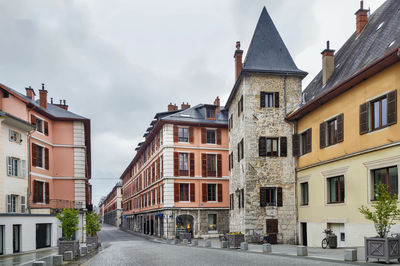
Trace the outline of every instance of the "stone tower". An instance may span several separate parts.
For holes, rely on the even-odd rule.
[[[293,125],[285,121],[286,115],[295,109],[301,103],[301,81],[308,74],[298,69],[288,51],[267,11],[263,8],[245,59],[244,63],[241,62],[242,52],[239,41],[236,45],[235,57],[236,65],[236,81],[226,104],[229,112],[230,195],[230,231],[239,231],[245,234],[247,241],[256,241],[263,236],[268,235],[271,242],[295,244],[296,240],[296,213],[295,180],[295,160],[292,154],[292,137],[294,130]]]

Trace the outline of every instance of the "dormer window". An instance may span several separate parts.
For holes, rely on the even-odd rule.
[[[206,108],[206,111],[207,119],[214,119],[216,118],[215,113],[215,109],[213,108]]]

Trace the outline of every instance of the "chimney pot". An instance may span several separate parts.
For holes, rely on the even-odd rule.
[[[217,106],[216,111],[218,114],[219,114],[221,110],[220,107],[220,97],[219,99],[218,95],[214,101],[214,105],[216,105]]]
[[[42,88],[43,89],[39,90],[40,104],[40,106],[45,109],[47,109],[47,92],[48,94],[47,90],[44,89],[44,83],[42,83]]]
[[[32,87],[30,86],[24,89],[26,89],[26,96],[32,100],[34,101],[35,99],[35,95],[36,95]]]
[[[182,102],[181,107],[182,111],[183,110],[187,109],[191,107],[188,103],[184,104],[186,103]]]
[[[178,106],[175,104],[170,103],[168,106],[168,111],[173,111],[178,110]]]
[[[330,43],[331,42],[327,41],[327,46],[325,50],[321,53],[322,55],[322,77],[323,85],[325,85],[334,72],[335,68],[334,54],[335,50],[331,50],[330,47]]]
[[[240,50],[240,41],[237,41],[236,44],[236,49],[234,54],[235,62],[235,81],[237,80],[239,76],[242,69],[242,60],[243,50]]]

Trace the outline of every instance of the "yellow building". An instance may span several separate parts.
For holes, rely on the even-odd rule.
[[[362,205],[370,206],[375,196],[374,187],[377,182],[384,182],[391,193],[399,194],[400,156],[400,115],[397,111],[398,107],[400,87],[400,0],[388,0],[371,15],[362,6],[356,13],[356,31],[336,54],[328,46],[322,53],[322,70],[303,92],[302,106],[290,114],[287,119],[297,124],[293,141],[293,151],[298,157],[296,170],[297,174],[298,235],[300,243],[310,246],[320,246],[324,229],[331,228],[338,237],[338,247],[363,246],[364,236],[376,236],[373,224],[362,216],[358,209]],[[392,227],[391,233],[400,233],[400,224]]]

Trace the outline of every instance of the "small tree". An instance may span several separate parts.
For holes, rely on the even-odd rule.
[[[397,194],[391,195],[385,184],[379,183],[376,187],[375,191],[376,195],[376,201],[372,202],[372,207],[374,210],[372,211],[363,205],[359,209],[360,213],[364,215],[365,218],[373,222],[376,230],[380,238],[385,238],[389,232],[392,225],[396,224],[394,221],[400,219],[400,211],[397,207]]]
[[[57,218],[59,219],[61,223],[61,227],[63,231],[63,239],[66,240],[72,240],[73,238],[74,233],[79,229],[78,227],[79,221],[78,217],[79,215],[79,211],[74,209],[64,209],[61,213],[57,214]]]
[[[88,236],[95,236],[97,232],[101,230],[100,225],[99,217],[97,213],[92,211],[93,212],[88,212],[86,215],[86,232]]]

